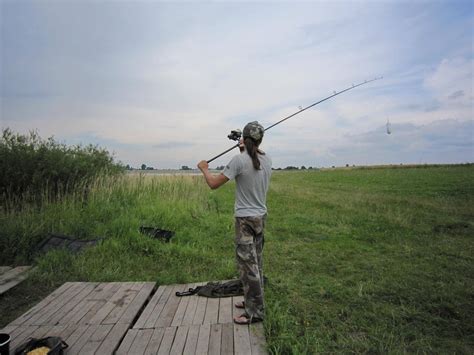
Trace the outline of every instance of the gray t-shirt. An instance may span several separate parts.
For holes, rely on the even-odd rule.
[[[271,159],[268,154],[258,155],[260,161],[261,169],[257,170],[253,167],[252,160],[248,153],[244,151],[240,154],[233,157],[229,163],[224,169],[223,174],[230,180],[235,179],[236,183],[235,204],[235,217],[263,216],[267,213],[266,202],[266,197],[269,185],[272,169],[271,171],[272,164]]]

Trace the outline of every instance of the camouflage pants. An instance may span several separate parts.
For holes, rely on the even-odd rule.
[[[243,285],[244,293],[245,311],[250,318],[264,319],[264,302],[262,256],[264,241],[264,231],[266,216],[256,217],[235,217],[235,230],[236,258],[241,280]]]

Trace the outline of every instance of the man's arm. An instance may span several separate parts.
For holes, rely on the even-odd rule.
[[[224,175],[222,173],[218,175],[214,175],[210,173],[208,169],[208,165],[207,161],[204,160],[198,163],[198,167],[201,171],[203,174],[208,185],[211,189],[216,189],[226,183],[229,179]]]

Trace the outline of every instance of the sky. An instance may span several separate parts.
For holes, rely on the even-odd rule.
[[[305,111],[266,132],[261,148],[272,157],[274,167],[298,166],[319,167],[354,165],[450,163],[474,162],[474,14],[472,1],[359,1],[261,2],[191,1],[187,2],[79,0],[0,0],[0,34],[1,126],[23,134],[35,129],[44,138],[53,136],[57,141],[68,144],[96,144],[111,151],[117,161],[137,167],[142,164],[164,169],[196,166],[198,161],[211,158],[235,144],[226,137],[230,131],[256,120],[266,127],[305,107],[347,87],[380,76],[384,78],[346,92]],[[236,150],[212,162],[210,167],[227,164]],[[387,120],[391,125],[391,134],[387,134]]]

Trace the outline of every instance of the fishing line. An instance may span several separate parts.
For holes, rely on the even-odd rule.
[[[302,108],[298,111],[286,117],[264,129],[266,131],[287,120],[297,115],[306,110],[315,106],[336,96],[355,88],[383,78],[384,77],[377,77],[370,80],[366,80],[360,83],[355,85],[353,84],[349,87],[343,90],[338,92],[334,91],[333,94],[318,101],[306,107]],[[235,141],[239,141],[242,134],[240,130],[233,130],[228,136],[228,138]],[[211,162],[232,150],[240,145],[240,143],[236,144],[223,152],[207,161],[207,164]]]

